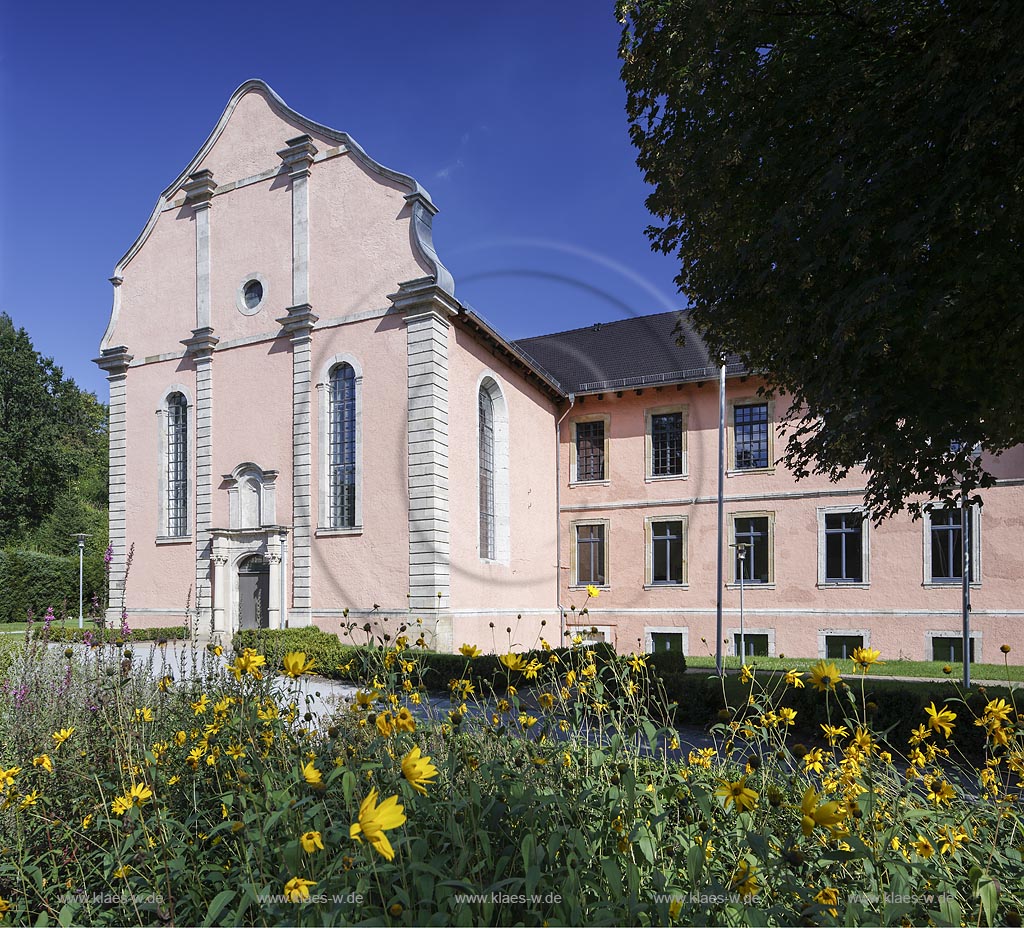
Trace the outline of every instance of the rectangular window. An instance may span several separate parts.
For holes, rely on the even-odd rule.
[[[682,412],[669,412],[658,414],[653,414],[650,419],[651,463],[651,476],[657,477],[672,476],[681,476],[684,472],[684,428]]]
[[[605,586],[607,581],[605,558],[605,524],[584,524],[576,526],[576,551],[577,585],[592,584],[598,586]]]
[[[931,580],[939,582],[961,580],[963,576],[963,536],[960,509],[949,508],[930,511],[930,522]],[[969,577],[972,582],[975,578],[976,573],[972,559]],[[972,547],[972,554],[978,550],[975,543]]]
[[[651,585],[672,585],[684,583],[685,539],[684,525],[682,521],[651,521]]]
[[[759,656],[767,657],[769,653],[769,636],[766,634],[755,634],[743,634],[743,652],[744,657]],[[741,655],[741,637],[737,632],[734,636],[734,654]]]
[[[963,663],[963,639],[959,636],[950,636],[948,637],[935,637],[931,638],[932,646],[932,660],[953,663]],[[971,663],[976,662],[975,649],[975,639],[971,637],[969,650]]]
[[[745,584],[765,584],[770,582],[770,541],[768,516],[756,516],[752,517],[734,517],[734,576],[737,583],[742,579]]]
[[[651,632],[650,635],[652,653],[683,653],[683,635],[679,632]]]
[[[832,512],[824,514],[825,551],[825,582],[861,583],[864,579],[863,548],[863,515],[858,512]]]
[[[850,659],[854,648],[864,647],[864,640],[862,635],[825,635],[826,659]]]
[[[769,462],[768,403],[757,403],[746,405],[734,405],[734,449],[735,457],[734,466],[736,470],[768,468]]]
[[[576,479],[581,482],[592,481],[603,481],[605,477],[605,424],[603,420],[576,422]]]

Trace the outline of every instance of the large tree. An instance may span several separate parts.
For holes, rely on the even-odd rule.
[[[50,522],[47,535],[55,544],[42,544],[44,550],[57,545],[55,531],[66,533],[92,530],[96,512],[106,506],[107,439],[106,409],[93,394],[81,391],[52,360],[37,353],[26,330],[15,328],[8,314],[0,314],[0,544],[33,541],[33,531]],[[63,520],[55,527],[51,518],[56,502],[63,497],[73,497],[90,518]],[[62,548],[49,553],[65,553],[73,547],[66,537]],[[66,501],[60,512],[71,512]]]
[[[621,0],[623,76],[628,95],[627,112],[640,166],[654,189],[647,206],[661,222],[647,230],[656,249],[680,258],[679,288],[691,303],[693,320],[715,354],[734,351],[794,402],[785,461],[800,475],[818,471],[837,480],[858,465],[867,469],[867,501],[877,519],[920,503],[919,494],[942,499],[992,484],[986,465],[970,453],[977,443],[994,454],[1024,441],[1024,22],[1018,1],[964,0]]]

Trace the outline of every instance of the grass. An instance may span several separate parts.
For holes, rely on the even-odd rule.
[[[9,622],[0,624],[0,635],[11,635],[24,633],[29,626],[28,622]],[[78,628],[77,616],[61,620],[56,620],[51,623],[51,627],[59,627]],[[100,627],[94,619],[86,617],[83,626],[87,629],[96,629]],[[31,623],[36,627],[40,627],[42,623],[40,618]]]
[[[946,664],[936,661],[913,661],[897,659],[881,662],[872,667],[871,677],[876,678],[888,676],[898,677],[946,679],[962,679],[964,665],[957,663]],[[1024,666],[982,663],[972,663],[971,668],[971,679],[1000,682],[1011,681],[1024,681]],[[760,657],[747,658],[750,665],[762,670],[775,671],[786,671],[792,669],[807,671],[817,662],[818,658]],[[708,655],[687,655],[687,667],[693,669],[715,669],[715,657]],[[742,661],[737,657],[730,656],[723,659],[727,670],[739,670]],[[852,673],[852,660],[834,660],[841,672],[845,669],[848,674]],[[948,674],[942,669],[948,665],[952,672]]]

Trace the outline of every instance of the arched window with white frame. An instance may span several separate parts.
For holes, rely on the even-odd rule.
[[[329,359],[321,370],[321,375],[317,384],[319,419],[319,505],[318,534],[359,534],[362,529],[361,407],[362,371],[357,360],[347,354],[339,354]]]
[[[163,443],[163,511],[162,527],[164,536],[168,538],[180,538],[189,536],[189,429],[188,400],[181,391],[168,393],[164,404]]]
[[[507,403],[496,376],[488,372],[480,376],[477,390],[478,510],[479,515],[478,544],[479,556],[482,560],[508,564],[510,555],[509,458],[509,432]]]

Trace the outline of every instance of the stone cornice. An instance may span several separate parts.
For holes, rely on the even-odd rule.
[[[102,349],[100,357],[94,359],[94,363],[107,373],[109,377],[124,375],[133,359],[133,355],[129,354],[127,346],[115,346]]]
[[[286,316],[279,317],[276,321],[282,326],[285,333],[292,337],[309,336],[319,317],[313,312],[311,304],[303,303],[288,307]]]
[[[214,335],[213,327],[203,327],[193,330],[193,337],[182,341],[186,348],[186,352],[197,359],[209,358],[220,339]]]
[[[304,134],[287,141],[287,147],[277,152],[292,177],[308,176],[311,166],[318,151],[311,136]]]
[[[457,315],[462,306],[453,296],[438,284],[434,277],[426,277],[400,283],[398,292],[386,296],[393,303],[395,308],[407,317],[429,312],[434,312],[446,318]]]
[[[217,185],[213,178],[213,172],[207,168],[192,173],[183,187],[186,195],[186,204],[195,209],[208,207],[212,198]]]

